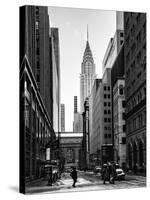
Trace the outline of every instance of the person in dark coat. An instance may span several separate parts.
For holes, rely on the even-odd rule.
[[[48,176],[48,185],[51,186],[52,186],[52,167],[50,167],[50,170]]]
[[[73,185],[72,185],[74,188],[77,181],[77,172],[74,166],[73,169],[70,175],[71,175],[71,176],[73,180]]]
[[[104,185],[106,181],[109,181],[109,169],[107,164],[105,164],[103,165],[102,174],[103,183]]]
[[[115,184],[116,173],[116,169],[115,164],[111,165],[110,166],[110,182],[111,184]]]

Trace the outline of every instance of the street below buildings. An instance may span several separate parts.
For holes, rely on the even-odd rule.
[[[48,186],[47,181],[48,180],[43,179],[37,180],[39,181],[34,181],[34,183],[30,183],[30,184],[26,186],[26,193],[28,194],[43,193],[47,193],[66,192],[74,192],[87,191],[102,190],[121,189],[137,188],[146,186],[146,177],[137,175],[132,175],[127,174],[125,178],[125,180],[117,181],[115,181],[115,184],[111,184],[108,182],[104,185],[100,174],[95,174],[92,172],[88,172],[78,171],[78,178],[75,189],[72,186],[72,182],[73,184],[72,178],[71,178],[69,173],[63,173],[60,179],[55,183],[51,186]]]

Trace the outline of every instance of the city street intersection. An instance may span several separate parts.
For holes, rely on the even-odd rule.
[[[111,184],[108,182],[104,185],[102,180],[101,179],[100,174],[93,174],[93,172],[87,172],[79,171],[78,174],[78,180],[74,189],[72,186],[72,178],[71,178],[69,173],[63,173],[61,179],[51,186],[48,186],[47,184],[47,180],[39,180],[39,182],[35,182],[31,184],[26,187],[26,193],[28,194],[43,193],[47,193],[66,192],[72,192],[87,191],[102,190],[121,189],[137,188],[146,186],[146,177],[141,176],[137,175],[126,175],[126,176],[125,180],[119,181],[115,181],[115,184]]]

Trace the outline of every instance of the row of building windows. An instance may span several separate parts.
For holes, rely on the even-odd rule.
[[[141,43],[143,43],[143,41],[145,37],[146,32],[145,31],[144,29],[145,25],[144,24],[143,30],[139,31],[139,32],[134,40],[134,42],[133,42],[131,47],[127,55],[126,56],[126,62],[128,66],[130,60],[133,56],[138,47],[140,47]],[[130,46],[131,42],[130,40],[131,40],[130,36],[129,34],[126,40],[126,45],[129,46]],[[138,64],[139,62],[141,51],[140,53],[137,57],[136,59]],[[146,46],[144,44],[142,51],[144,50]],[[143,32],[143,36],[142,34]]]
[[[111,110],[104,110],[104,114],[111,114]]]
[[[104,118],[104,122],[111,122],[111,118]]]
[[[39,55],[40,57],[40,46],[39,39],[40,41],[39,26],[39,9],[37,6],[36,11],[36,20],[35,24],[36,28],[35,26],[36,30],[36,66],[37,70],[36,75],[36,79],[38,86],[40,83],[40,63],[39,59],[40,61]]]
[[[143,100],[146,98],[146,87],[142,88],[128,103],[126,107],[126,111],[129,112],[130,111]],[[127,90],[129,89],[128,87]]]
[[[109,126],[104,126],[104,130],[111,130],[111,127]]]
[[[111,134],[104,134],[104,137],[107,138],[111,138]]]
[[[125,112],[122,112],[122,120],[125,120]]]
[[[104,97],[105,99],[108,98],[110,99],[110,94],[104,94]]]
[[[25,90],[24,109],[24,115],[23,119],[25,124],[25,141],[26,159],[25,176],[28,177],[31,175],[35,175],[36,169],[35,170],[36,160],[36,155],[37,155],[42,158],[41,155],[45,156],[44,151],[43,153],[42,149],[47,142],[50,141],[51,135],[50,136],[50,131],[46,122],[43,114],[39,106],[35,104],[36,100],[35,94],[33,92],[32,94],[32,89],[29,85],[29,83],[25,82]],[[36,174],[37,176],[39,175],[37,174]],[[45,120],[45,124],[44,122]]]
[[[104,86],[104,91],[108,90],[109,92],[110,90],[110,86]]]
[[[136,58],[130,65],[130,66],[127,71],[126,76],[129,80],[130,76],[131,70],[134,71],[137,66],[139,70],[139,67],[143,68],[142,67],[145,69],[146,67],[145,68],[146,61],[145,63],[146,58],[145,60],[146,56],[145,54],[146,50],[145,49],[146,47],[144,43],[143,47],[144,48],[140,50],[137,54]],[[128,58],[129,54],[128,56],[127,54],[127,59],[129,59],[131,58]]]
[[[130,16],[129,14],[125,22],[125,29],[128,30],[130,26],[130,17],[133,18],[135,18],[135,25],[137,26],[141,23],[141,19],[142,15],[146,15],[143,13],[132,13],[131,11]]]
[[[31,103],[31,95],[29,96],[30,100],[28,100],[26,96],[25,100],[24,115],[24,120],[25,126],[27,130],[28,134],[32,135],[31,136],[36,138],[37,140],[38,141],[44,144],[45,143],[47,142],[47,138],[50,138],[50,131],[49,133],[48,128],[46,124],[47,123],[43,123],[42,120],[44,120],[43,115],[39,109],[38,112],[35,110],[36,106],[34,102],[32,101]],[[32,94],[33,98],[34,100],[34,96]],[[38,114],[40,116],[37,116],[37,112]],[[41,118],[41,121],[40,120],[39,118]],[[27,88],[26,89],[27,91]]]
[[[143,127],[146,123],[146,112],[144,113],[142,115],[142,113],[138,115],[138,116],[134,118],[130,121],[128,123],[128,133],[129,133],[135,130]]]
[[[142,72],[140,70],[137,74],[137,76],[135,78],[140,79],[142,74]],[[135,85],[136,81],[137,80],[133,79],[131,82],[132,87],[136,86]],[[130,89],[129,88],[129,90],[130,90]]]
[[[109,102],[104,102],[104,107],[108,106],[109,108],[111,105],[111,103]]]

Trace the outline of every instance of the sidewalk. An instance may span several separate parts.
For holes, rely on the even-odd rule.
[[[26,185],[26,193],[28,194],[32,194],[42,192],[57,190],[59,190],[61,185],[62,185],[61,181],[59,180],[52,184],[52,186],[50,186],[48,185],[48,181],[45,179],[41,179],[39,180],[38,180]]]
[[[130,171],[125,174],[129,175],[138,176],[146,177],[146,174],[141,172],[134,173],[133,171]]]

